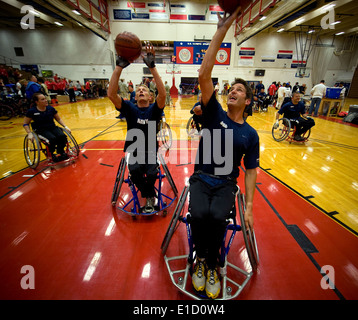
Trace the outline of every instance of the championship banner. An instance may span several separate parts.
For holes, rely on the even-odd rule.
[[[174,41],[174,47],[175,63],[180,64],[188,64],[201,65],[202,61],[209,46],[209,43],[205,42],[186,42]],[[230,65],[231,51],[231,43],[222,43],[216,57],[216,65]]]

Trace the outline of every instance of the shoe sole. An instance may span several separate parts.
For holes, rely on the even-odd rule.
[[[214,294],[212,292],[208,292],[206,289],[206,294],[208,298],[213,299],[215,299],[219,296],[220,292],[220,287],[217,292]]]

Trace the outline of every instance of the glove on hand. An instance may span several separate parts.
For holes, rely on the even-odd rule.
[[[148,67],[149,68],[154,68],[155,66],[155,58],[154,54],[153,54],[149,52],[148,52],[146,57],[143,58],[143,60]]]
[[[127,67],[130,63],[129,61],[122,57],[118,56],[116,60],[116,65],[122,67],[123,69]]]

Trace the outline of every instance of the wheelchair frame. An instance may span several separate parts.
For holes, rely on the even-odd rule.
[[[158,187],[155,186],[158,202],[156,206],[154,206],[155,210],[153,212],[147,213],[143,211],[143,208],[140,204],[137,187],[133,183],[130,178],[130,174],[128,171],[128,175],[126,179],[124,178],[127,164],[126,156],[122,158],[119,165],[113,190],[111,200],[112,206],[116,205],[123,182],[127,183],[132,193],[132,198],[122,207],[117,206],[120,211],[127,213],[133,217],[140,215],[150,216],[151,215],[157,214],[162,211],[165,217],[167,213],[167,208],[172,204],[177,197],[178,191],[175,184],[162,155],[158,153],[159,164],[157,177],[158,183]],[[162,186],[162,180],[166,177],[174,193],[174,197],[172,198],[167,195],[163,194],[161,190]],[[127,208],[133,202],[133,207],[128,210]],[[160,168],[160,164],[162,167],[164,172],[163,174]],[[169,200],[169,205],[165,200]]]
[[[291,122],[286,118],[281,118],[277,120],[279,124],[278,128],[272,127],[272,136],[275,141],[280,142],[284,140],[286,140],[290,143],[295,142],[299,143],[303,143],[307,142],[309,137],[311,133],[311,128],[304,133],[302,137],[305,139],[301,141],[294,140],[294,136],[296,131],[296,127],[295,125],[293,129],[291,126]]]
[[[228,300],[236,298],[244,288],[257,268],[259,262],[259,258],[255,234],[251,229],[247,230],[244,221],[244,213],[246,209],[245,204],[245,198],[238,187],[238,191],[236,196],[239,210],[239,214],[242,225],[241,226],[236,223],[236,206],[234,206],[232,216],[227,226],[224,238],[222,243],[219,261],[220,273],[222,280],[222,285],[221,298],[214,300]],[[188,276],[193,274],[193,264],[196,258],[195,250],[192,239],[190,224],[191,217],[189,212],[184,217],[184,207],[190,187],[185,186],[181,194],[161,246],[162,252],[172,282],[180,291],[194,299],[199,300],[204,299],[208,299],[207,297],[194,294],[194,289],[188,290]],[[227,261],[227,257],[237,231],[242,231],[245,244],[252,270],[248,272]],[[172,237],[175,231],[179,226],[182,221],[186,226],[186,231],[189,249],[189,254],[185,255],[170,257],[166,257],[166,252]],[[228,266],[244,276],[242,283],[238,283],[232,279],[228,277],[227,272]],[[174,270],[172,261],[184,260],[185,258],[187,262],[184,269],[178,269]],[[231,234],[226,245],[226,239],[230,231]]]
[[[27,163],[32,169],[36,169],[40,162],[41,152],[43,152],[46,158],[47,163],[45,164],[48,166],[52,166],[67,162],[72,161],[78,158],[79,153],[80,149],[77,142],[70,132],[60,126],[59,128],[63,131],[67,137],[67,143],[66,141],[65,151],[69,158],[65,160],[57,162],[53,162],[51,153],[49,150],[49,143],[47,139],[33,131],[32,131],[34,139],[30,140],[26,134],[24,141],[23,147],[25,159]]]

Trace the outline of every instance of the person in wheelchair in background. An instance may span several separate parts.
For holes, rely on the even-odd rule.
[[[303,134],[315,125],[315,121],[311,118],[306,116],[306,112],[304,103],[300,99],[300,93],[295,91],[292,95],[291,101],[284,104],[276,114],[276,121],[274,125],[275,130],[279,125],[278,120],[281,114],[282,116],[290,121],[292,127],[295,125],[296,129],[294,137],[294,140],[299,141],[304,141]]]
[[[115,69],[111,78],[108,89],[108,96],[118,111],[126,118],[127,126],[127,134],[124,149],[130,156],[128,160],[128,168],[132,181],[140,191],[143,198],[146,198],[145,212],[149,213],[154,211],[155,200],[156,194],[154,186],[157,178],[158,170],[157,156],[158,144],[156,135],[154,135],[155,141],[148,141],[150,137],[149,130],[149,124],[155,122],[156,131],[161,120],[165,105],[166,91],[160,76],[155,66],[155,53],[153,45],[147,45],[147,55],[143,59],[150,70],[157,85],[158,95],[156,98],[150,92],[149,88],[144,85],[140,85],[136,90],[136,104],[122,98],[117,94],[118,86],[118,81],[123,70],[131,63],[118,55]],[[134,137],[136,130],[140,130],[143,134],[144,141],[138,141],[138,135]],[[150,103],[152,98],[154,103]],[[149,148],[154,145],[153,149]],[[133,141],[136,137],[137,141]]]
[[[243,118],[244,108],[251,103],[252,92],[250,87],[245,80],[238,79],[232,84],[227,99],[228,112],[224,111],[216,98],[212,80],[212,71],[215,64],[217,53],[226,34],[239,12],[240,6],[231,16],[218,17],[218,27],[203,60],[199,73],[199,79],[202,95],[202,115],[204,131],[198,147],[194,172],[189,181],[190,185],[189,211],[191,215],[191,225],[192,237],[196,253],[196,262],[192,276],[192,283],[195,290],[200,293],[206,293],[207,297],[214,299],[218,297],[221,290],[221,284],[217,268],[221,245],[224,238],[227,223],[234,206],[241,160],[244,159],[245,173],[246,211],[244,217],[246,227],[253,229],[253,199],[256,183],[257,174],[256,169],[259,164],[259,138],[257,133]],[[229,165],[217,164],[215,155],[224,153]],[[210,146],[206,145],[208,138]],[[223,150],[224,144],[228,149]],[[218,139],[220,143],[215,143]]]
[[[199,94],[199,100],[198,102],[194,104],[193,108],[190,110],[190,114],[192,114],[196,129],[198,129],[197,130],[199,134],[202,128],[202,118],[201,99],[201,94]]]
[[[38,135],[45,138],[48,142],[50,152],[52,156],[52,160],[55,162],[59,162],[68,159],[68,156],[64,150],[67,142],[67,137],[59,127],[55,124],[54,119],[68,131],[71,132],[71,131],[60,117],[57,110],[48,104],[47,98],[41,93],[34,93],[32,97],[32,102],[33,104],[27,112],[25,116],[23,125],[29,139],[33,140],[33,134],[30,128],[30,123],[34,132]],[[55,149],[58,154],[55,154]]]

